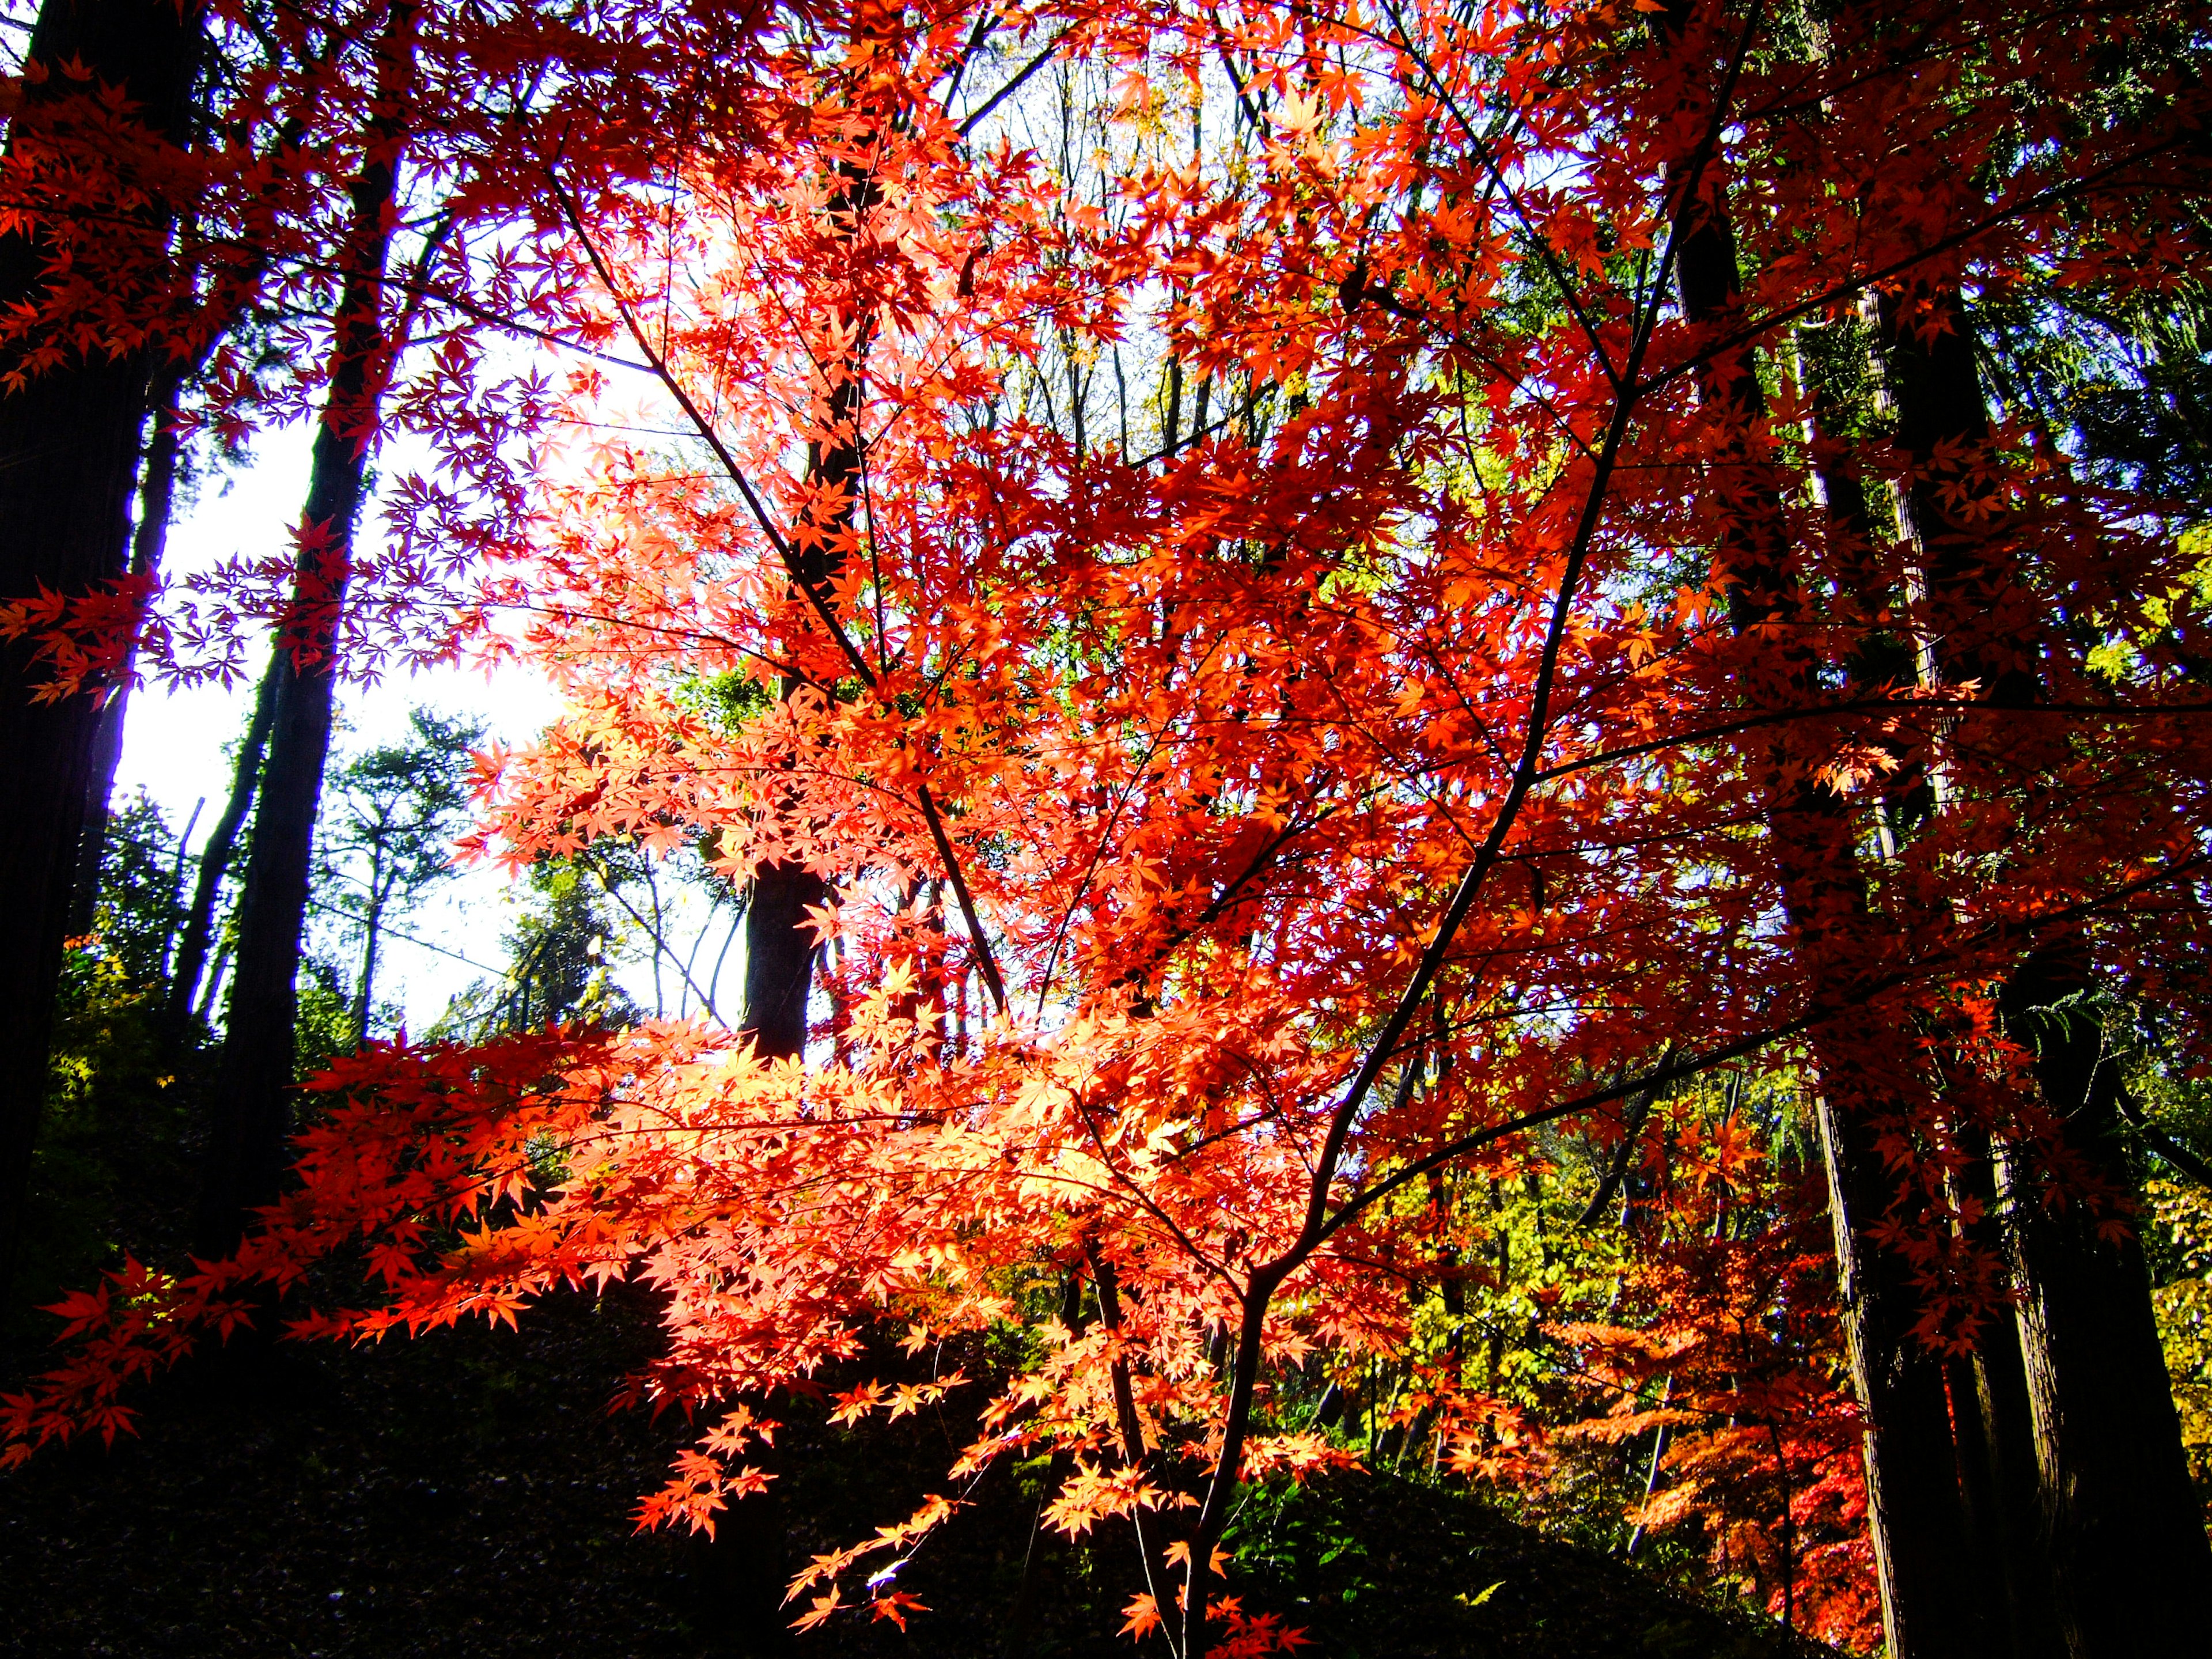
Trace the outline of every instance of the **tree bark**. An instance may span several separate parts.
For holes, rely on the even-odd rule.
[[[414,77],[418,13],[414,0],[391,0],[377,45],[377,78],[364,161],[351,190],[328,392],[313,447],[292,604],[275,644],[270,737],[239,917],[237,950],[216,1088],[212,1139],[196,1228],[197,1251],[205,1257],[230,1254],[255,1209],[278,1196],[288,1158],[296,1013],[296,981],[315,826],[331,729],[339,631],[368,460],[392,356],[381,313],[407,103]]]
[[[222,884],[234,855],[238,837],[258,791],[269,732],[272,725],[278,665],[274,659],[259,680],[254,705],[235,762],[232,787],[223,811],[203,848],[192,897],[169,982],[165,1017],[173,1031],[181,1033],[191,1017],[214,930],[214,918]]]
[[[115,778],[123,749],[136,654],[135,647],[100,711],[69,927],[71,936],[89,932],[93,924]],[[146,445],[137,492],[137,513],[131,544],[130,573],[136,578],[157,574],[164,555],[180,456],[180,441],[174,427],[181,381],[174,374],[165,374],[154,400],[153,427]]]
[[[1814,1042],[1820,1083],[1817,1116],[1826,1164],[1846,1340],[1866,1430],[1863,1445],[1869,1515],[1890,1659],[1960,1659],[1984,1651],[1979,1619],[1958,1569],[1968,1546],[1942,1362],[1914,1339],[1919,1298],[1904,1261],[1874,1242],[1874,1227],[1915,1200],[1891,1171],[1879,1142],[1894,1109],[1893,1081],[1869,1072],[1867,1059],[1900,1053],[1895,1033],[1863,1011],[1821,1029]],[[1778,742],[1759,780],[1796,952],[1814,985],[1842,1006],[1852,1001],[1846,945],[1863,940],[1873,926],[1844,804]],[[1718,554],[1732,626],[1740,633],[1798,620],[1805,604],[1794,572],[1778,477],[1764,449],[1765,398],[1748,352],[1713,358],[1698,374],[1700,402],[1720,411],[1731,428],[1727,456],[1711,480],[1723,523]],[[1716,325],[1733,315],[1741,288],[1725,198],[1715,182],[1677,179],[1676,276],[1686,321]],[[1752,696],[1784,705],[1818,699],[1817,664],[1808,647],[1781,641]],[[1665,39],[1683,39],[1688,8],[1680,6],[1661,23]]]
[[[2071,1659],[2117,1659],[2122,1655],[2212,1653],[2203,1596],[2212,1587],[2212,1554],[2191,1483],[2149,1292],[2148,1273],[2132,1222],[2053,1198],[2054,1183],[2029,1145],[2006,1146],[1998,1164],[2014,1273],[2043,1525],[2049,1540],[2058,1621]],[[2038,1085],[2063,1125],[2058,1151],[2108,1188],[2127,1194],[2131,1182],[2118,1128],[2120,1077],[2093,1014],[2035,1016],[2032,1011],[2069,994],[2087,975],[2062,949],[2033,957],[2007,986],[2004,1012],[2016,1038],[2034,1040]],[[2124,1224],[2108,1237],[2100,1222]]]
[[[829,898],[828,882],[799,861],[780,861],[756,872],[744,910],[746,954],[740,1036],[750,1036],[760,1055],[780,1060],[802,1058],[809,1031],[808,1006],[820,945],[805,915]],[[855,526],[861,462],[855,423],[863,394],[860,361],[865,326],[845,362],[833,368],[824,415],[832,438],[809,445],[807,477],[825,506],[806,515],[791,533],[800,580],[826,603]],[[716,1577],[756,1651],[781,1654],[792,1645],[781,1607],[789,1567],[789,1543],[777,1486],[773,1481],[764,1492],[739,1503],[725,1520],[711,1555]],[[827,210],[837,240],[851,236],[878,192],[871,173],[849,161],[840,165],[844,186],[831,197]],[[855,18],[855,31],[872,27],[865,7]],[[787,701],[798,684],[787,680],[781,693]],[[795,803],[786,799],[775,810],[795,811]]]
[[[2192,1492],[2140,1245],[2130,1227],[2118,1238],[2100,1236],[2099,1218],[2063,1194],[2033,1146],[2011,1139],[1997,1149],[2003,1241],[2019,1297],[2016,1323],[2033,1444],[2038,1530],[2048,1552],[2048,1603],[2071,1659],[2108,1659],[2147,1652],[2211,1653],[2201,1598],[2212,1582],[2212,1554]],[[1951,504],[1972,494],[1972,477],[1946,477],[1947,456],[1963,471],[1990,432],[1970,317],[1954,289],[1888,295],[1881,308],[1883,356],[1899,417],[1899,443],[1915,465],[1912,486],[1900,494],[1923,568],[1935,672],[1954,683],[1975,683],[1980,702],[1996,710],[2033,703],[2041,690],[2035,647],[2006,624],[2017,577],[2001,518],[1978,517]],[[2035,1014],[2093,986],[2087,943],[2073,935],[2045,943],[2017,967],[2000,1000],[2011,1035],[2037,1052],[2036,1084],[2058,1127],[2055,1158],[2121,1194],[2132,1188],[2118,1127],[2120,1079],[2093,1013]]]
[[[33,697],[47,674],[25,641],[0,648],[0,772],[11,791],[9,812],[0,816],[0,884],[15,911],[0,937],[0,1289],[8,1283],[22,1224],[29,1167],[45,1092],[52,1012],[99,732],[100,712],[88,695],[40,704]],[[80,595],[125,574],[129,513],[152,369],[143,349],[116,357],[93,349],[0,399],[0,598],[31,598],[42,589]],[[185,122],[201,28],[198,9],[140,0],[46,0],[35,23],[26,58],[52,70],[23,92],[27,108],[94,95],[100,84],[124,87],[140,106],[139,119],[157,136],[175,135]],[[0,238],[0,304],[38,304],[46,291],[42,239],[20,231]],[[148,259],[159,259],[166,224],[153,216],[120,234],[144,237]],[[91,71],[90,80],[73,79],[58,66],[74,58]]]

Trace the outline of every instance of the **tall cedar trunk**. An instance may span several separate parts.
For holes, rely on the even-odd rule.
[[[414,0],[391,0],[377,47],[376,84],[364,159],[349,195],[350,221],[340,258],[344,279],[335,317],[330,387],[313,446],[292,606],[276,644],[272,720],[239,918],[237,952],[216,1089],[212,1139],[196,1231],[198,1252],[213,1257],[234,1249],[254,1208],[276,1198],[288,1158],[299,957],[317,813],[331,728],[337,646],[368,453],[391,360],[380,313],[406,106],[414,76],[418,14]]]
[[[2002,1608],[2009,1659],[2062,1659],[2066,1651],[2052,1595],[2047,1535],[2039,1505],[2035,1439],[2024,1358],[2015,1325],[2002,1317],[1990,1322],[1972,1356],[1950,1361],[1948,1377],[1954,1419],[1959,1425],[1961,1468],[1975,1547],[1975,1567],[1993,1608]],[[2004,1252],[1992,1150],[1986,1133],[1970,1121],[1959,1127],[1963,1165],[1953,1178],[1953,1198],[1978,1214],[1966,1235],[1984,1250]]]
[[[39,705],[32,698],[46,672],[23,641],[0,648],[0,774],[11,791],[8,812],[0,815],[0,887],[11,906],[10,925],[0,933],[0,1289],[8,1282],[21,1229],[30,1160],[44,1097],[52,1012],[99,733],[100,710],[86,695]],[[144,351],[113,357],[95,348],[0,399],[0,599],[29,599],[42,590],[81,594],[125,573],[130,500],[137,476],[151,367]],[[52,67],[74,59],[91,72],[88,80],[53,71],[24,90],[26,109],[94,94],[103,85],[124,88],[140,107],[139,119],[157,135],[176,135],[185,121],[202,28],[197,8],[154,0],[46,0],[33,28],[26,58]],[[46,290],[42,240],[19,231],[0,238],[0,304],[36,305]],[[166,227],[152,218],[117,234],[143,239],[148,260],[160,259]]]
[[[2139,1243],[2102,1239],[2079,1204],[2053,1208],[2033,1148],[2008,1144],[1998,1155],[2006,1244],[2020,1298],[2017,1323],[2033,1439],[2039,1527],[2047,1545],[2058,1626],[2073,1659],[2115,1659],[2123,1654],[2210,1652],[2200,1599],[2212,1579],[2212,1553],[2195,1503]],[[1990,436],[1970,320],[1955,292],[1912,294],[1923,311],[1917,328],[1904,296],[1888,296],[1881,309],[1883,355],[1898,416],[1899,445],[1915,463],[1915,483],[1901,502],[1920,556],[1936,665],[1948,680],[1978,684],[1982,702],[2001,709],[2033,702],[2041,679],[2031,644],[2004,633],[2002,619],[2015,574],[2004,537],[1946,501],[1939,455],[1970,453]],[[2036,951],[2016,969],[2002,998],[2014,1037],[2037,1048],[2037,1085],[2062,1127],[2060,1153],[2124,1193],[2131,1182],[2118,1132],[2118,1079],[2094,1016],[2037,1018],[2033,1012],[2091,987],[2087,947],[2077,939],[2061,939]]]
[[[191,1018],[211,939],[222,883],[228,872],[239,836],[258,789],[264,756],[272,723],[280,660],[275,655],[259,681],[253,708],[236,758],[232,787],[224,808],[203,848],[193,892],[168,986],[165,1018],[173,1033],[181,1033]]]
[[[1912,1337],[1919,1303],[1905,1261],[1874,1243],[1874,1228],[1895,1214],[1901,1192],[1880,1150],[1887,1085],[1864,1068],[1865,1057],[1897,1052],[1895,1036],[1863,1012],[1831,1023],[1814,1039],[1821,1085],[1818,1115],[1826,1160],[1846,1334],[1856,1390],[1867,1420],[1864,1449],[1869,1514],[1890,1659],[1960,1659],[1985,1651],[1978,1607],[1958,1569],[1968,1547],[1942,1363]],[[1700,399],[1729,418],[1732,454],[1707,485],[1725,494],[1720,556],[1732,626],[1740,631],[1790,623],[1804,608],[1788,557],[1788,535],[1778,478],[1760,453],[1765,399],[1747,353],[1713,359],[1699,374]],[[1813,981],[1831,995],[1849,1000],[1838,946],[1872,924],[1843,803],[1777,746],[1760,785],[1796,950]],[[1677,204],[1677,278],[1686,321],[1717,323],[1732,313],[1740,289],[1735,252],[1724,198],[1710,176]],[[1817,697],[1817,663],[1804,647],[1779,644],[1753,696],[1784,704]],[[1683,38],[1687,7],[1677,7],[1661,23],[1667,39]]]
[[[2062,1653],[2036,1505],[2033,1443],[2022,1358],[2011,1324],[1999,1322],[1986,1328],[1974,1353],[1947,1359],[1944,1381],[1957,1451],[1963,1517],[1990,1651],[2015,1659],[2060,1659]],[[1868,340],[1856,321],[1800,328],[1800,380],[1811,390],[1813,457],[1826,512],[1830,561],[1863,631],[1845,665],[1852,684],[1871,689],[1913,678],[1915,657],[1908,641],[1869,619],[1904,609],[1874,555],[1875,526],[1838,381],[1855,380],[1869,367]],[[1972,1229],[1982,1244],[1999,1249],[1993,1169],[1988,1141],[1968,1124],[1960,1129],[1967,1162],[1950,1181],[1954,1205],[1971,1200],[1980,1218]],[[1893,751],[1900,781],[1888,791],[1887,806],[1925,811],[1930,793],[1924,769],[1901,746]]]
[[[71,936],[88,932],[92,927],[110,817],[112,795],[122,752],[135,658],[135,647],[100,713],[69,929]],[[137,514],[131,544],[130,572],[136,578],[157,574],[164,555],[180,453],[180,441],[174,425],[181,381],[172,373],[161,375],[137,491]]]
[[[2151,1301],[2147,1267],[2135,1231],[2106,1239],[2080,1203],[2053,1208],[2027,1149],[2011,1147],[1999,1164],[2015,1274],[2044,1526],[2048,1531],[2060,1624],[2072,1659],[2212,1653],[2203,1596],[2212,1586],[2212,1555],[2191,1484]],[[2118,1122],[2120,1079],[2094,1016],[2036,1020],[2037,1079],[2048,1103],[2064,1116],[2063,1148],[2098,1178],[2124,1192],[2130,1180]],[[2014,975],[2005,996],[2008,1021],[2028,1025],[2030,1011],[2065,995],[2086,977],[2081,965],[2056,952],[2034,957]]]

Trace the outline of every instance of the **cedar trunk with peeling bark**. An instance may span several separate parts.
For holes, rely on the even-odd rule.
[[[2034,1528],[2049,1564],[2047,1606],[2070,1659],[2212,1652],[2203,1596],[2212,1585],[2212,1557],[2191,1486],[2140,1245],[2130,1228],[2107,1237],[2079,1203],[2057,1204],[2036,1148],[2014,1141],[1996,1150],[2002,1240],[2015,1283],[2021,1380],[2033,1457],[2008,1475],[2015,1489],[2032,1469],[2036,1504],[2020,1523]],[[1952,683],[1973,682],[1993,710],[2021,706],[2039,696],[2040,677],[2031,644],[1987,629],[2014,579],[2009,547],[1990,521],[1947,512],[1940,456],[1970,453],[1990,436],[1970,319],[1954,293],[1922,294],[1941,325],[1932,332],[1911,326],[1897,295],[1882,306],[1882,346],[1903,447],[1916,463],[1916,483],[1902,504],[1924,571],[1937,666]],[[2093,985],[2085,941],[2070,936],[2050,941],[2018,966],[2001,1000],[2010,1035],[2035,1051],[2037,1087],[2059,1125],[2057,1152],[2120,1193],[2132,1185],[2118,1129],[2120,1079],[2094,1013],[2038,1014]]]
[[[100,712],[69,928],[72,935],[90,932],[93,926],[101,867],[111,818],[112,795],[124,744],[125,726],[131,696],[135,650]],[[135,578],[158,574],[164,553],[180,456],[180,441],[174,427],[180,380],[173,374],[163,374],[153,400],[152,429],[148,438],[137,498],[137,520],[132,534],[129,569]]]
[[[1891,1659],[1960,1659],[1989,1651],[1970,1577],[1958,1571],[1970,1549],[1942,1362],[1912,1338],[1919,1303],[1905,1262],[1874,1243],[1873,1227],[1894,1213],[1902,1194],[1877,1143],[1890,1103],[1884,1081],[1866,1074],[1861,1056],[1897,1052],[1893,1034],[1863,1014],[1832,1023],[1814,1041],[1820,1079],[1818,1117],[1826,1158],[1849,1354],[1867,1426],[1864,1448],[1869,1519]],[[1872,925],[1844,803],[1777,745],[1760,785],[1796,950],[1814,982],[1841,1005],[1854,1000],[1836,963],[1836,944]],[[1790,564],[1778,485],[1758,453],[1765,401],[1747,356],[1712,361],[1699,376],[1700,398],[1729,419],[1742,465],[1726,467],[1711,487],[1731,491],[1721,557],[1732,626],[1741,631],[1796,619],[1804,606]],[[1718,322],[1734,309],[1741,280],[1724,201],[1712,185],[1679,208],[1676,273],[1686,319]],[[1814,661],[1802,647],[1778,646],[1771,684],[1755,695],[1804,702],[1817,694]]]
[[[99,735],[100,711],[86,695],[42,704],[32,700],[45,672],[21,642],[0,649],[0,776],[8,779],[10,810],[0,817],[0,890],[9,894],[13,919],[0,936],[0,1286],[11,1272],[45,1089],[51,1020]],[[125,574],[129,516],[152,368],[147,354],[90,351],[0,400],[0,599],[32,598],[42,589],[76,595]],[[24,94],[28,101],[88,97],[101,83],[125,88],[140,106],[139,120],[159,135],[176,134],[185,120],[201,31],[197,9],[137,0],[46,0],[34,27],[27,58],[49,66],[76,59],[92,72],[89,82],[54,71]],[[37,237],[17,233],[0,239],[0,304],[36,304],[43,290],[46,252]],[[163,227],[151,222],[121,234],[143,235],[149,258],[158,258]]]
[[[389,362],[381,312],[406,103],[413,84],[418,12],[412,0],[392,0],[378,43],[377,82],[368,149],[351,191],[329,389],[313,447],[292,609],[276,641],[270,733],[239,917],[237,953],[216,1086],[213,1133],[196,1230],[198,1253],[213,1258],[234,1248],[254,1208],[276,1198],[289,1159],[298,967],[315,824],[331,729],[337,636],[366,475],[368,436],[374,429]]]

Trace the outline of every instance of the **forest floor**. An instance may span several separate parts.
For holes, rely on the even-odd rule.
[[[898,1581],[927,1607],[905,1631],[850,1613],[803,1637],[785,1636],[765,1587],[779,1577],[760,1540],[782,1530],[789,1561],[865,1536],[940,1483],[960,1423],[922,1417],[862,1434],[793,1425],[778,1440],[780,1513],[744,1517],[717,1543],[632,1529],[631,1510],[688,1437],[681,1422],[605,1409],[613,1381],[645,1356],[655,1330],[641,1297],[556,1297],[510,1332],[474,1327],[356,1351],[289,1344],[196,1362],[142,1392],[142,1435],[47,1452],[0,1480],[0,1655],[31,1656],[1130,1656],[1166,1650],[1114,1637],[1133,1588],[1129,1540],[1103,1528],[1079,1547],[1034,1527],[1043,1466],[987,1474],[966,1511],[923,1545]],[[1306,1654],[1356,1659],[1802,1659],[1826,1653],[1750,1614],[1683,1599],[1636,1569],[1519,1526],[1479,1499],[1394,1477],[1362,1475],[1271,1497],[1246,1527],[1238,1586],[1249,1609],[1275,1612],[1314,1639]]]

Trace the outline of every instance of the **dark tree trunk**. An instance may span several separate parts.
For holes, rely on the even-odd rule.
[[[1895,1035],[1863,1011],[1815,1034],[1820,1086],[1819,1108],[1850,1364],[1866,1425],[1864,1448],[1869,1512],[1890,1659],[1960,1659],[1984,1652],[1978,1611],[1959,1569],[1968,1547],[1942,1364],[1913,1337],[1920,1303],[1905,1262],[1874,1242],[1875,1227],[1915,1201],[1890,1170],[1879,1142],[1895,1109],[1896,1081],[1868,1070],[1868,1058],[1900,1053]],[[1759,779],[1797,953],[1815,988],[1841,1006],[1852,1002],[1848,949],[1873,927],[1844,801],[1814,781],[1813,769],[1787,751],[1786,738],[1771,749]],[[1803,611],[1780,489],[1758,429],[1766,405],[1747,351],[1713,358],[1698,373],[1699,399],[1731,424],[1730,453],[1706,484],[1720,493],[1724,527],[1717,556],[1733,626],[1740,632],[1798,621]],[[1734,313],[1741,285],[1725,200],[1709,178],[1693,192],[1678,178],[1677,280],[1686,321],[1720,325]],[[1817,662],[1809,648],[1781,637],[1748,693],[1754,701],[1789,705],[1818,699]],[[1686,6],[1662,21],[1663,37],[1681,40],[1688,25]]]
[[[2048,1201],[2053,1182],[2032,1146],[2008,1146],[1999,1164],[2015,1276],[2042,1514],[2050,1545],[2059,1624],[2072,1659],[2212,1653],[2204,1596],[2212,1589],[2212,1554],[2191,1483],[2149,1292],[2148,1269],[2132,1224],[2117,1238],[2100,1235],[2100,1217],[2076,1199],[2059,1206]],[[2081,967],[2055,952],[2030,958],[2007,987],[2005,1015],[2017,1038],[2035,1043],[2037,1079],[2048,1107],[2062,1120],[2058,1151],[2099,1181],[2124,1194],[2132,1182],[2120,1137],[2118,1106],[2122,1082],[2094,1014],[2033,1014],[2077,989],[2087,976]]]
[[[136,650],[100,711],[69,931],[73,935],[90,932],[97,898],[115,777],[122,754]],[[131,538],[130,571],[134,577],[158,574],[165,550],[180,454],[180,441],[174,427],[181,382],[173,374],[165,374],[155,401],[153,428],[146,447],[137,494],[137,516]]]
[[[173,1031],[181,1033],[191,1016],[213,933],[221,887],[234,857],[239,836],[258,791],[266,745],[273,718],[278,664],[274,658],[259,681],[253,708],[236,760],[232,787],[224,808],[203,848],[192,896],[168,987],[166,1018]]]
[[[0,1288],[10,1277],[45,1090],[52,1017],[99,735],[100,711],[87,695],[40,705],[32,699],[46,672],[23,641],[0,649],[0,773],[11,790],[8,812],[0,815],[0,885],[14,911],[0,939]],[[151,367],[143,351],[114,358],[97,349],[42,374],[0,403],[0,599],[28,599],[42,589],[78,595],[125,573],[130,498],[137,476]],[[92,72],[90,80],[73,79],[58,68],[24,91],[27,107],[91,95],[102,83],[127,88],[148,128],[167,136],[181,129],[191,91],[201,27],[197,9],[142,0],[46,0],[32,33],[27,60],[53,67],[75,58]],[[40,239],[19,233],[0,238],[0,304],[37,304],[46,290]],[[152,219],[120,234],[143,237],[148,259],[161,258],[165,227]]]
[[[825,878],[798,862],[776,862],[757,872],[744,913],[746,957],[740,1035],[750,1035],[763,1056],[788,1060],[802,1056],[809,1033],[808,1006],[820,945],[805,918],[807,908],[822,905],[830,895]],[[777,1484],[772,1480],[765,1492],[741,1502],[726,1515],[708,1559],[703,1581],[729,1607],[742,1651],[782,1653],[793,1645],[781,1601],[789,1573],[789,1541]],[[855,439],[842,438],[809,446],[808,481],[831,492],[815,498],[824,505],[794,527],[790,539],[799,567],[795,577],[826,603],[855,525],[861,458]],[[836,375],[827,401],[827,423],[836,433],[852,433],[862,396],[858,343],[853,356]],[[874,198],[875,185],[866,173],[850,162],[842,167],[846,184],[828,205],[831,224],[850,229]],[[781,690],[786,699],[798,688],[788,681]],[[763,1460],[773,1470],[772,1449]]]
[[[781,863],[764,868],[756,875],[745,912],[746,959],[741,1033],[751,1035],[763,1055],[784,1060],[802,1054],[808,1034],[808,1004],[819,945],[804,921],[807,908],[823,904],[828,891],[825,881],[799,863]]]
[[[2004,1241],[2018,1295],[2017,1328],[2033,1446],[2037,1528],[2048,1552],[2049,1605],[2072,1659],[2118,1659],[2122,1654],[2212,1652],[2202,1600],[2212,1583],[2212,1554],[2193,1494],[2139,1243],[2102,1237],[2081,1201],[2049,1202],[2055,1176],[2033,1146],[2014,1141],[1998,1149]],[[1992,711],[2026,705],[2039,696],[2041,677],[2033,636],[2015,626],[2016,574],[2001,516],[1978,516],[1953,504],[1972,495],[1970,477],[1945,489],[1944,457],[1969,453],[1990,434],[1971,319],[1954,290],[1890,295],[1882,307],[1882,348],[1903,448],[1915,464],[1915,481],[1902,500],[1922,567],[1936,643],[1933,667],[1951,683],[1973,682]],[[2119,1079],[2094,1014],[2037,1016],[2034,1012],[2092,988],[2086,944],[2070,937],[2050,942],[2017,968],[2002,999],[2014,1037],[2037,1049],[2036,1082],[2058,1127],[2056,1156],[2123,1194],[2132,1183],[2118,1136]],[[1979,738],[1984,749],[2012,738],[2002,731]]]
[[[234,1250],[253,1210],[278,1196],[288,1158],[296,1013],[296,981],[315,826],[331,729],[338,641],[355,530],[364,492],[369,434],[374,431],[391,360],[381,313],[406,102],[412,87],[418,14],[413,0],[392,0],[379,42],[377,80],[367,155],[350,192],[350,222],[341,256],[344,278],[335,319],[332,367],[322,421],[315,437],[292,606],[275,643],[271,724],[238,921],[238,939],[207,1169],[196,1231],[198,1253],[212,1258]]]
[[[1948,1376],[1975,1566],[1993,1633],[1992,1650],[2014,1659],[2063,1659],[2065,1651],[2051,1595],[2047,1538],[2039,1516],[2033,1430],[2023,1358],[2014,1324],[2001,1316],[1986,1328],[1972,1355],[1948,1361]],[[1960,1126],[1960,1148],[1967,1161],[1953,1180],[1954,1200],[1972,1201],[1979,1217],[1967,1234],[1981,1248],[2002,1254],[2003,1247],[1991,1150],[1986,1135],[1972,1123]]]

